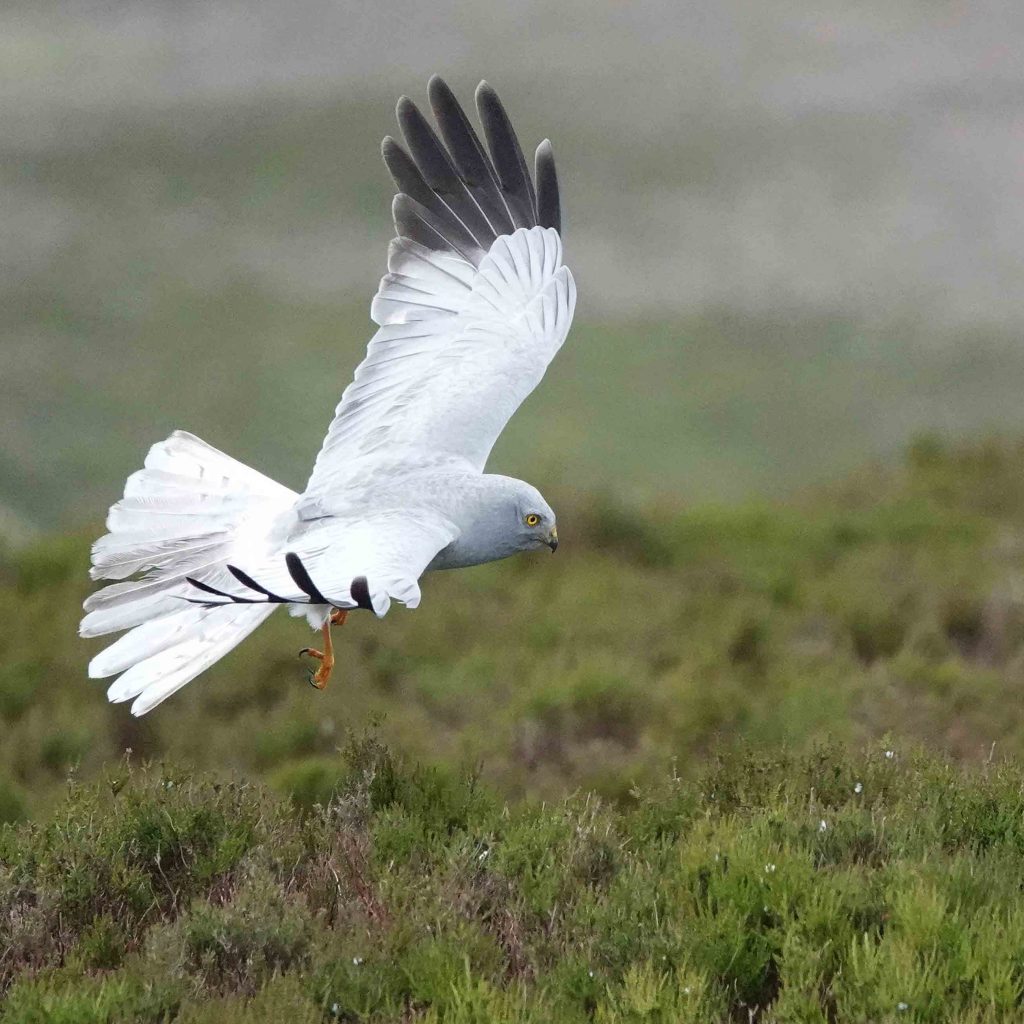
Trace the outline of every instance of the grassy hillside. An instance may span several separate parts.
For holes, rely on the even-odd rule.
[[[401,89],[422,99],[426,73],[441,68],[465,96],[483,72],[494,77],[528,146],[551,134],[565,187],[567,253],[581,288],[577,323],[552,372],[501,441],[495,464],[543,484],[560,473],[588,487],[613,482],[621,500],[682,493],[688,501],[731,501],[835,478],[869,458],[891,455],[920,429],[967,437],[993,429],[1024,431],[1024,359],[1016,287],[1023,235],[1004,214],[1017,206],[1015,107],[1004,100],[1007,82],[931,49],[934,13],[847,4],[824,65],[814,20],[798,3],[766,13],[735,0],[712,13],[640,4],[625,17],[641,34],[569,4],[543,14],[544,31],[532,28],[528,6],[482,17],[455,3],[449,38],[441,5],[353,19],[334,3],[168,5],[141,1],[128,7],[0,14],[0,78],[14,99],[0,111],[0,202],[11,255],[0,269],[0,519],[54,530],[100,514],[149,444],[182,426],[290,484],[302,484],[333,409],[369,338],[368,302],[384,268],[391,193],[378,151]],[[325,49],[315,83],[273,88],[275,56],[295,75],[290,44]],[[973,32],[953,35],[987,66],[992,53]],[[416,46],[399,58],[392,36],[396,17]],[[488,41],[530,37],[530,58]],[[733,74],[739,37],[747,34],[741,82]],[[261,39],[257,65],[246,62],[252,32]],[[1009,28],[1001,18],[993,37],[1003,46]],[[420,18],[432,27],[416,36],[408,20]],[[617,72],[633,46],[632,75]],[[835,90],[840,67],[853,94]]]
[[[557,555],[522,556],[505,563],[426,578],[424,605],[414,613],[398,609],[384,620],[358,614],[337,635],[340,665],[324,694],[309,688],[296,653],[311,637],[305,624],[280,613],[228,658],[142,721],[105,702],[103,683],[85,678],[85,663],[102,645],[75,637],[86,581],[87,537],[56,539],[6,555],[0,568],[0,802],[8,819],[45,812],[72,768],[85,781],[124,755],[242,771],[306,806],[327,799],[345,770],[335,751],[348,732],[376,723],[383,741],[426,763],[474,768],[504,796],[556,796],[577,787],[625,800],[634,784],[674,769],[682,777],[737,743],[801,749],[825,736],[855,744],[890,733],[900,742],[923,741],[965,760],[1024,752],[1024,717],[1019,713],[1024,657],[1021,563],[1024,529],[1024,445],[990,443],[955,452],[921,441],[898,468],[869,470],[829,491],[810,494],[785,504],[697,510],[638,511],[607,501],[554,496],[564,542]]]
[[[853,318],[815,314],[743,315],[723,309],[677,319],[588,321],[583,308],[573,337],[499,441],[492,463],[499,471],[521,476],[549,491],[552,481],[570,479],[583,488],[608,487],[620,501],[646,503],[669,496],[703,504],[787,495],[795,488],[841,476],[872,457],[895,457],[908,438],[927,428],[954,438],[1024,428],[1024,352],[1016,335],[991,330],[944,332],[919,321],[869,326]],[[26,320],[4,328],[10,336],[24,334],[0,383],[0,502],[25,523],[53,530],[100,514],[118,495],[126,475],[138,468],[148,446],[178,428],[187,429],[289,486],[302,489],[341,392],[362,357],[371,332],[366,301],[288,302],[245,280],[208,293],[163,275],[148,286],[152,293],[123,306],[95,305],[95,293],[39,292],[26,316],[47,318],[45,342]],[[60,355],[69,344],[91,354],[87,361]],[[48,400],[38,403],[38,380],[46,378]]]
[[[922,439],[899,466],[869,468],[838,486],[774,505],[638,511],[605,499],[555,495],[564,542],[558,553],[428,578],[420,611],[354,619],[338,633],[339,667],[325,694],[309,689],[295,653],[309,638],[305,625],[282,615],[220,665],[142,721],[104,702],[103,684],[85,679],[84,664],[99,645],[75,637],[89,541],[84,534],[6,552],[0,570],[0,872],[0,985],[9,988],[0,1023],[180,1021],[688,1021],[997,1021],[1018,1019],[1024,986],[1023,805],[1021,686],[1024,682],[1024,443],[993,442],[955,451]]]
[[[333,801],[304,815],[255,784],[200,778],[168,767],[147,773],[111,765],[102,784],[72,790],[45,825],[0,832],[0,984],[8,988],[0,1019],[5,1024],[112,1024],[116,1022],[452,1022],[458,1024],[817,1022],[990,1022],[1019,1020],[1024,973],[1024,776],[1018,768],[961,769],[880,748],[851,758],[825,748],[800,758],[736,756],[690,783],[671,777],[637,789],[618,811],[592,797],[508,808],[473,778],[404,766],[371,740],[345,750],[343,779]]]

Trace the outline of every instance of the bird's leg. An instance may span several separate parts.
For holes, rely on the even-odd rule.
[[[299,652],[300,656],[305,654],[322,662],[316,673],[309,673],[309,684],[320,690],[325,688],[330,677],[335,663],[331,630],[332,625],[343,625],[347,618],[347,611],[342,609],[333,609],[329,618],[321,628],[323,639],[323,651],[311,648],[304,648]]]
[[[320,661],[320,665],[315,673],[310,672],[307,677],[310,685],[320,690],[324,689],[331,675],[335,661],[331,633],[331,624],[329,620],[321,628],[323,639],[323,651],[313,648],[304,648],[299,652],[299,656],[307,655]]]

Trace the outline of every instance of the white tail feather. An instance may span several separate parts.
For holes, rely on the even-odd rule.
[[[160,568],[172,562],[183,562],[187,559],[194,559],[197,565],[204,557],[230,540],[231,532],[223,531],[195,538],[191,538],[153,541],[138,535],[107,535],[93,547],[90,573],[91,579],[124,579],[147,568]],[[129,537],[118,545],[113,544],[101,545],[102,541],[116,541],[120,537]]]
[[[91,574],[94,579],[120,580],[87,598],[80,634],[89,637],[127,629],[131,630],[92,660],[88,671],[94,679],[123,673],[111,685],[107,694],[113,702],[134,699],[133,714],[144,714],[226,654],[275,610],[275,604],[244,605],[210,608],[187,603],[196,594],[186,575],[205,581],[225,575],[224,566],[239,555],[239,533],[244,529],[247,546],[258,543],[294,502],[297,494],[185,432],[176,432],[149,450],[144,468],[127,478],[124,498],[112,507],[107,521],[109,533],[93,545]],[[144,571],[144,577],[130,581],[128,577]]]
[[[104,678],[124,672],[136,664],[188,638],[201,624],[206,609],[200,606],[188,605],[175,613],[150,620],[126,633],[92,659],[87,670],[91,678]]]
[[[101,608],[94,608],[83,618],[79,628],[80,635],[85,638],[91,638],[135,627],[153,618],[174,613],[183,607],[185,595],[184,588],[180,584],[174,586],[174,591],[167,590],[162,592],[142,594],[130,603]]]
[[[122,702],[135,698],[131,711],[138,716],[149,711],[212,665],[246,637],[277,608],[271,604],[260,604],[201,609],[206,613],[199,624],[190,631],[187,637],[135,664],[117,678],[108,689],[108,698],[113,702]]]

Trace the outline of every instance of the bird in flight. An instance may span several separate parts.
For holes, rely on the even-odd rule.
[[[447,84],[435,75],[427,91],[437,130],[408,97],[398,101],[397,116],[406,145],[385,137],[381,153],[398,189],[392,208],[396,233],[370,314],[378,328],[341,399],[304,491],[299,494],[180,430],[150,449],[143,468],[130,476],[92,552],[92,579],[117,580],[87,598],[80,633],[87,638],[128,630],[90,662],[91,678],[116,677],[107,691],[111,702],[131,701],[135,716],[151,710],[230,651],[282,604],[322,633],[321,649],[303,649],[320,664],[309,680],[322,690],[335,665],[331,629],[358,608],[383,616],[393,600],[414,609],[420,601],[419,577],[427,571],[471,566],[558,544],[555,514],[536,488],[518,479],[483,472],[491,449],[518,406],[535,388],[568,333],[577,299],[573,276],[562,260],[559,189],[551,146],[546,140],[537,148],[532,176],[503,105],[490,85],[482,82],[474,95],[486,148]]]

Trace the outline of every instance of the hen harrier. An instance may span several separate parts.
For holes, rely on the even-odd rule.
[[[523,481],[482,472],[494,443],[522,400],[535,388],[568,333],[575,305],[575,281],[562,259],[558,186],[551,145],[545,140],[536,151],[534,181],[499,97],[483,82],[475,93],[486,149],[448,86],[437,76],[429,82],[429,99],[441,138],[411,100],[401,98],[396,111],[406,146],[385,137],[381,153],[399,191],[392,202],[396,237],[390,244],[386,272],[370,309],[378,329],[338,406],[304,492],[299,495],[183,431],[151,447],[142,469],[128,478],[123,497],[109,512],[106,534],[92,547],[92,579],[119,580],[87,598],[80,633],[86,637],[130,630],[90,662],[91,678],[117,676],[107,691],[111,702],[131,701],[134,715],[146,713],[221,658],[283,604],[323,633],[323,650],[304,650],[321,663],[310,681],[322,690],[334,665],[331,629],[359,607],[383,617],[393,599],[415,608],[420,600],[419,578],[425,571],[471,566],[558,543],[554,512],[536,489]]]

